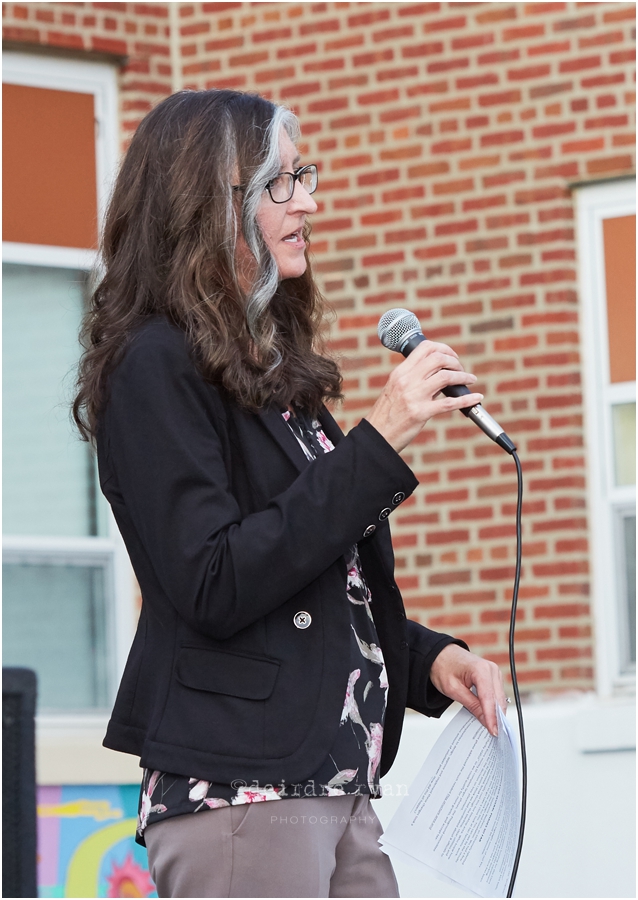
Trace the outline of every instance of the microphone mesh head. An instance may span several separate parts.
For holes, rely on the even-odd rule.
[[[385,312],[378,323],[378,335],[381,342],[387,349],[400,352],[407,340],[414,335],[422,333],[422,329],[419,321],[415,314],[408,310],[397,308]]]

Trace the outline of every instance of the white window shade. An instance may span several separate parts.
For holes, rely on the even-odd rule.
[[[3,268],[3,413],[4,467],[3,472],[4,534],[16,535],[88,536],[98,534],[96,507],[94,465],[91,451],[70,424],[69,410],[79,353],[78,332],[82,314],[86,273],[68,269],[5,264]]]

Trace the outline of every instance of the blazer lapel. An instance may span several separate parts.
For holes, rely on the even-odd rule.
[[[309,465],[309,461],[305,455],[297,439],[279,411],[276,407],[271,407],[260,410],[258,414],[262,423],[298,470],[302,471]]]

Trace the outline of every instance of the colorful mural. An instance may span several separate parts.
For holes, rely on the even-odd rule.
[[[119,897],[158,897],[148,872],[146,850],[134,842],[139,789],[136,785],[48,786],[38,788],[38,881],[40,897],[112,898]]]

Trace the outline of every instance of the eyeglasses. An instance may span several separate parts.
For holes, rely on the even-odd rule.
[[[280,173],[266,184],[265,188],[268,192],[272,201],[279,204],[289,201],[293,196],[296,182],[299,181],[304,189],[310,194],[316,191],[318,184],[318,173],[316,165],[311,164],[298,169],[295,173],[285,172]],[[240,191],[246,190],[243,185],[233,186],[233,190]]]

